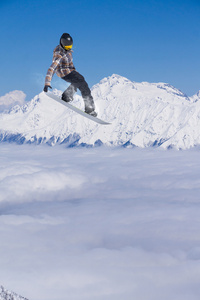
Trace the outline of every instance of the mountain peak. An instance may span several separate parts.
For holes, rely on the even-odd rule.
[[[0,141],[7,141],[21,143],[32,143],[37,144],[46,143],[50,145],[61,144],[65,143],[67,147],[78,146],[93,146],[103,144],[109,146],[113,146],[134,145],[139,147],[160,146],[164,148],[171,147],[185,149],[196,145],[200,143],[199,131],[200,123],[200,109],[197,103],[174,87],[166,83],[133,82],[119,75],[114,74],[103,79],[92,88],[92,92],[99,117],[113,124],[106,127],[100,126],[68,109],[50,98],[43,92],[25,105],[20,108],[15,107],[11,111],[0,114]],[[84,103],[82,98],[76,94],[73,104],[79,108],[84,109]],[[60,95],[62,91],[52,90],[55,94]]]
[[[104,78],[96,85],[109,84],[111,86],[118,84],[122,84],[129,83],[134,84],[131,81],[124,77],[116,74],[114,74],[112,75]]]
[[[190,98],[192,102],[196,102],[200,100],[200,89],[196,94],[191,97]]]
[[[9,291],[5,289],[1,286],[0,287],[0,300],[28,300],[25,298],[20,296],[15,293]]]

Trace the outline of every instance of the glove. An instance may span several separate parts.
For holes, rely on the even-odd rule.
[[[51,88],[52,90],[52,87],[47,85],[45,85],[43,90],[44,92],[48,92],[48,88]]]

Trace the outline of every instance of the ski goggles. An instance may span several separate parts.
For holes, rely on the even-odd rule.
[[[65,51],[66,50],[68,50],[72,49],[72,46],[74,45],[70,45],[68,46],[64,46]]]

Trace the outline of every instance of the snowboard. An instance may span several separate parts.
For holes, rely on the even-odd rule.
[[[45,94],[52,99],[65,106],[79,114],[99,124],[103,125],[107,125],[112,124],[107,122],[106,122],[96,117],[90,115],[86,113],[80,109],[63,100],[62,99],[51,92],[46,92]]]

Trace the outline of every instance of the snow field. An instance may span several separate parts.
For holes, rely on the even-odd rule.
[[[29,299],[48,300],[80,299],[89,300],[122,300],[120,299],[161,300],[194,300],[199,299],[200,289],[199,283],[200,271],[200,224],[199,220],[200,210],[199,204],[200,184],[200,162],[198,150],[178,151],[167,151],[156,149],[127,149],[99,148],[67,149],[61,146],[52,147],[44,146],[23,146],[0,144],[0,242],[0,281],[2,285]]]

